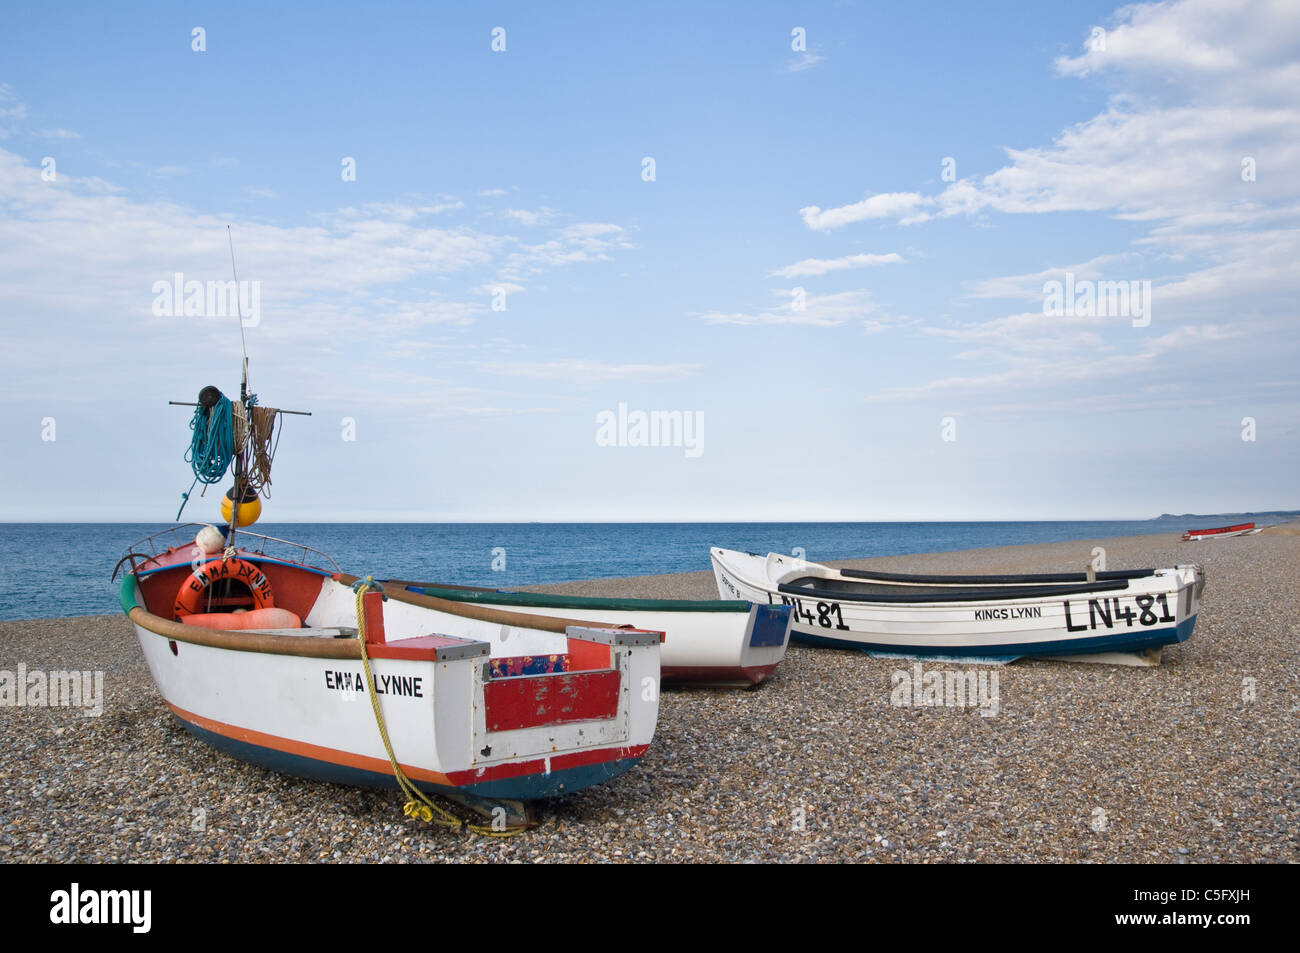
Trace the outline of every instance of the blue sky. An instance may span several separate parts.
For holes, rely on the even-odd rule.
[[[489,5],[469,10],[320,4],[273,12],[244,3],[6,10],[0,35],[0,436],[7,450],[0,480],[0,519],[170,520],[188,483],[188,413],[166,405],[212,383],[236,393],[240,344],[237,318],[155,314],[157,281],[230,279],[226,226],[231,226],[241,279],[259,284],[258,324],[246,329],[253,387],[265,404],[314,411],[286,423],[266,520],[762,520],[1115,518],[1300,506],[1299,268],[1300,156],[1300,13],[1292,4],[1183,2],[1118,8],[1105,4],[883,5]],[[620,406],[702,420],[699,448],[600,445],[596,418]],[[1046,286],[1073,278],[1149,289],[1149,312],[1045,313]]]

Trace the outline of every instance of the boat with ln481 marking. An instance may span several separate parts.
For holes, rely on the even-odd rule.
[[[1046,657],[1136,665],[1158,665],[1163,646],[1188,640],[1195,625],[1205,576],[1198,565],[1107,572],[966,576],[901,574],[834,568],[775,553],[765,556],[716,548],[710,552],[720,597],[759,600],[792,606],[792,641],[893,656],[1003,662],[1025,657]]]

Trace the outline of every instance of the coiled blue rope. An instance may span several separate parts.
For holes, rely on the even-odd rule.
[[[223,395],[212,409],[211,414],[206,416],[203,407],[197,407],[190,424],[193,434],[190,447],[185,456],[186,461],[190,463],[196,480],[207,485],[219,482],[226,472],[234,455],[233,411],[231,401]]]

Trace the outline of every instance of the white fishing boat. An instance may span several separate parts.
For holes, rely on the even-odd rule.
[[[1047,657],[1144,665],[1158,664],[1163,646],[1187,640],[1192,635],[1204,582],[1203,570],[1194,565],[1128,571],[986,576],[911,575],[833,568],[776,553],[765,556],[715,548],[710,553],[721,597],[790,605],[793,611],[791,640],[890,656],[1005,662],[1024,657]]]
[[[399,589],[370,589],[312,549],[243,530],[235,547],[183,538],[200,523],[153,535],[132,547],[120,592],[122,608],[132,622],[155,683],[169,709],[190,732],[230,755],[277,771],[344,784],[406,787],[452,797],[510,825],[527,822],[525,802],[599,784],[625,772],[643,757],[654,735],[658,709],[659,649],[662,633],[535,616],[439,600]],[[163,535],[175,543],[158,550]]]
[[[568,596],[393,580],[389,585],[455,602],[489,606],[531,615],[559,615],[592,623],[613,619],[640,629],[665,632],[661,653],[661,671],[664,682],[697,682],[713,684],[754,685],[766,679],[783,659],[789,641],[791,612],[787,606],[736,600],[679,600]]]

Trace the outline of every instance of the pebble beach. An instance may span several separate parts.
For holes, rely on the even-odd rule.
[[[0,622],[0,669],[91,670],[104,672],[103,714],[93,718],[71,708],[0,707],[0,861],[13,862],[902,862],[1271,863],[1300,861],[1300,523],[1245,537],[1189,544],[1170,534],[835,562],[839,566],[919,572],[979,573],[1081,570],[1102,546],[1108,570],[1199,562],[1207,575],[1196,631],[1188,642],[1166,648],[1159,668],[1039,660],[978,668],[997,673],[997,713],[972,708],[891,705],[892,674],[915,663],[793,644],[771,679],[755,689],[689,688],[664,690],[655,740],[643,763],[611,783],[539,804],[538,827],[511,838],[487,838],[405,819],[399,792],[347,788],[274,774],[227,757],[189,735],[172,717],[154,687],[130,624],[122,615]],[[718,598],[711,572],[534,586],[538,591],[661,598]],[[926,671],[964,666],[926,661]]]

